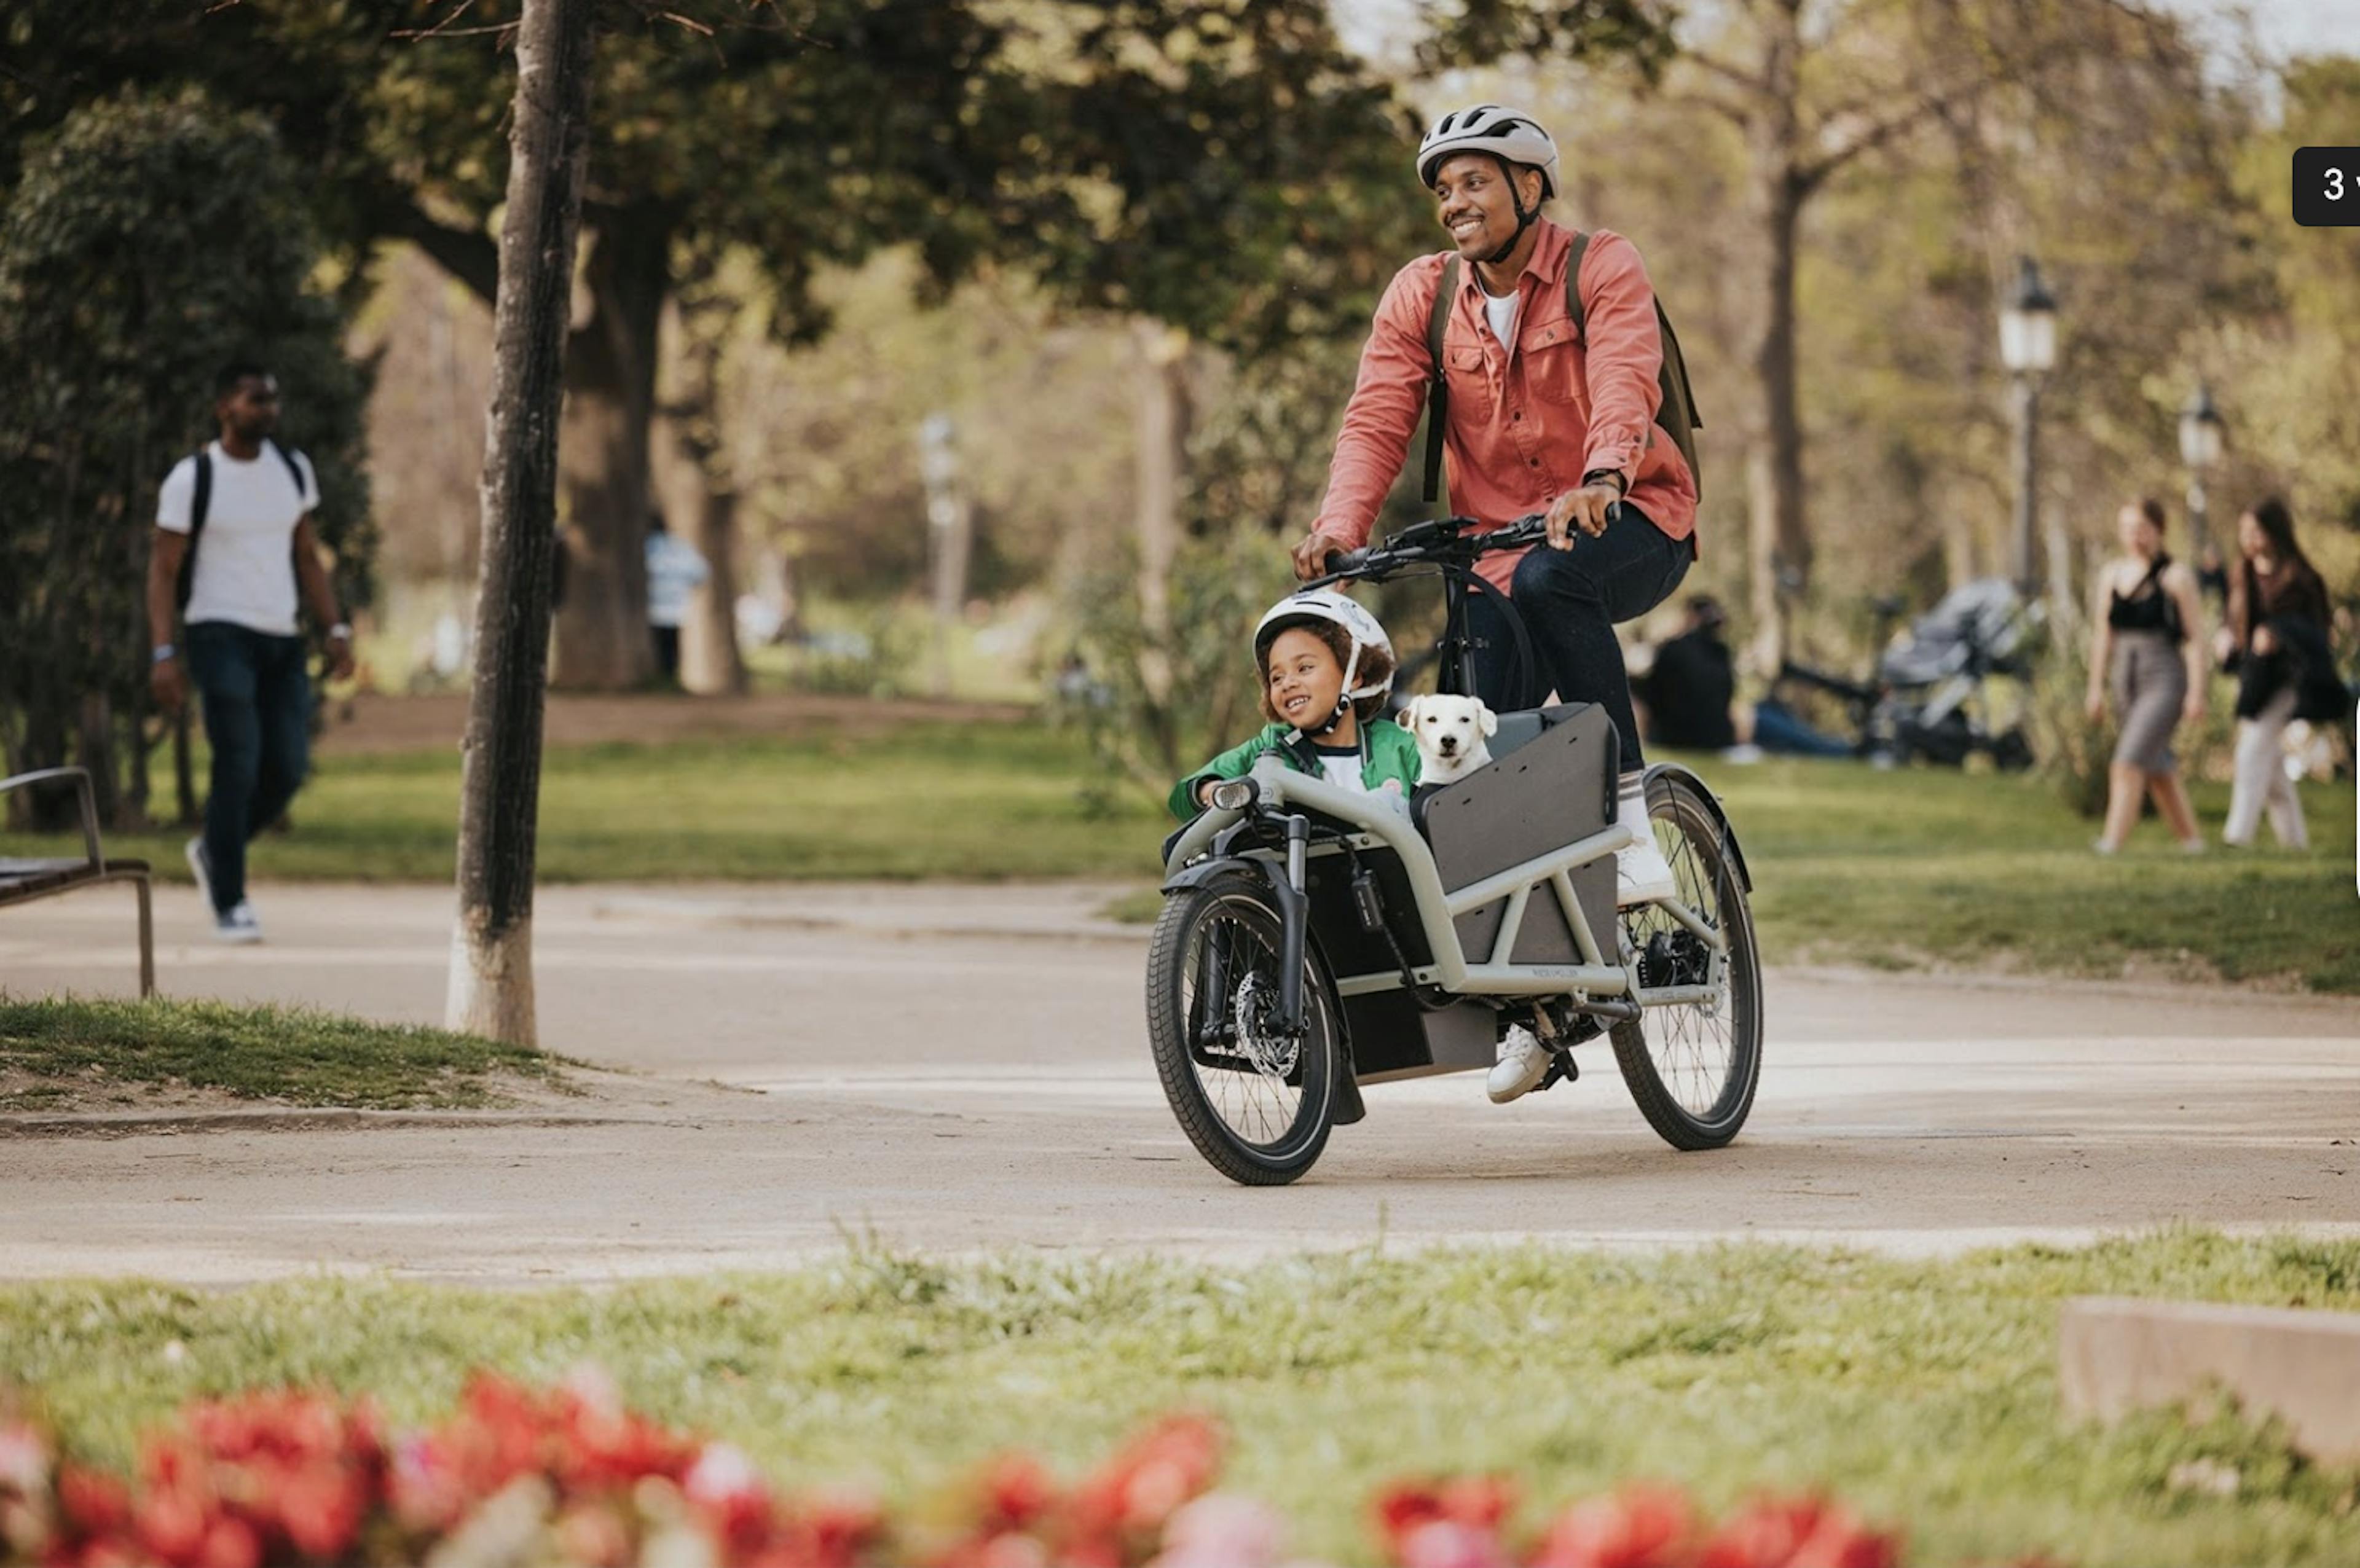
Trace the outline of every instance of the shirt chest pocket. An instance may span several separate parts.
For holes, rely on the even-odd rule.
[[[1533,397],[1556,405],[1587,406],[1583,349],[1569,319],[1561,319],[1534,326],[1522,339],[1519,354],[1519,371]]]
[[[1444,352],[1447,381],[1453,411],[1462,416],[1489,416],[1494,401],[1484,350],[1474,345],[1447,345]]]

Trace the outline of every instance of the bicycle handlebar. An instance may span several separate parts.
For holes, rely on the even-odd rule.
[[[1427,564],[1468,565],[1481,556],[1542,542],[1546,536],[1546,513],[1535,512],[1491,529],[1476,532],[1477,519],[1457,517],[1430,519],[1411,525],[1382,543],[1349,551],[1329,551],[1324,562],[1327,574],[1305,585],[1306,589],[1324,587],[1343,580],[1379,580],[1406,567]],[[1609,510],[1610,522],[1621,512],[1619,502]]]

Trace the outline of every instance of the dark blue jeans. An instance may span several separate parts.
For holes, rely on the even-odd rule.
[[[301,638],[265,635],[231,623],[209,622],[186,627],[188,669],[202,699],[204,727],[212,753],[211,784],[203,832],[213,898],[220,912],[233,908],[245,898],[246,851],[248,841],[283,813],[306,775],[312,695]]]
[[[1602,704],[1618,733],[1621,771],[1636,771],[1644,763],[1626,670],[1613,626],[1646,614],[1676,591],[1692,561],[1689,542],[1671,540],[1635,507],[1625,502],[1603,533],[1594,538],[1576,531],[1567,550],[1537,546],[1517,563],[1510,596],[1526,628],[1538,667],[1525,689],[1519,691],[1516,639],[1495,599],[1483,593],[1470,595],[1470,628],[1478,644],[1474,656],[1479,696],[1497,710],[1530,706],[1553,688],[1560,701]]]

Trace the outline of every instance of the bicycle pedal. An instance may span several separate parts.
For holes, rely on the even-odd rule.
[[[1559,1049],[1553,1051],[1549,1069],[1533,1092],[1544,1092],[1561,1082],[1569,1083],[1577,1081],[1579,1076],[1579,1066],[1568,1051]]]

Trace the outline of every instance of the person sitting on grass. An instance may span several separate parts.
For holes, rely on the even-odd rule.
[[[1352,600],[1330,589],[1292,594],[1263,615],[1253,639],[1263,716],[1271,722],[1254,736],[1207,762],[1174,786],[1170,810],[1185,822],[1205,810],[1214,784],[1247,775],[1262,757],[1274,753],[1292,769],[1368,793],[1392,793],[1404,803],[1420,773],[1419,755],[1410,733],[1380,716],[1397,666],[1389,637],[1372,615]]]

